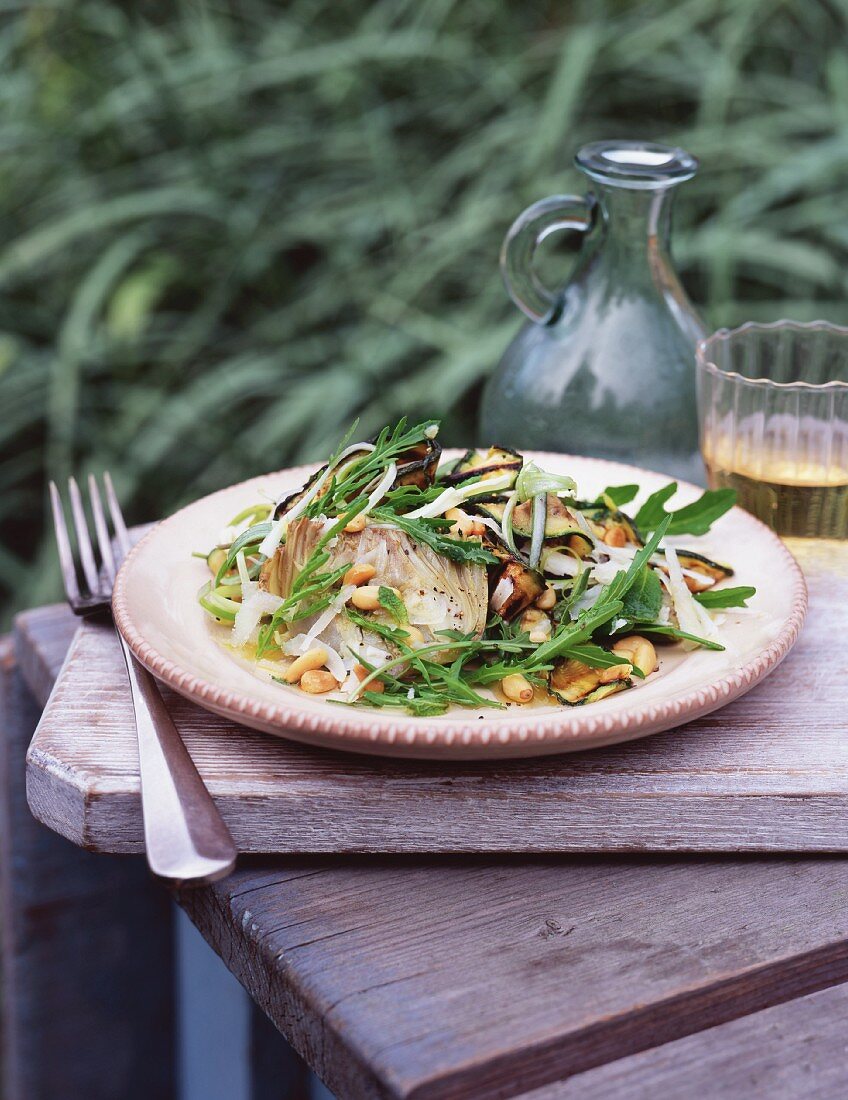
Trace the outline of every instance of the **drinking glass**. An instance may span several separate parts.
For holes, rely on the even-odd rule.
[[[798,323],[784,320],[769,324],[747,323],[734,330],[722,329],[698,343],[696,357],[700,444],[710,486],[736,488],[739,505],[758,516],[780,535],[804,538],[848,539],[848,329],[824,322]]]

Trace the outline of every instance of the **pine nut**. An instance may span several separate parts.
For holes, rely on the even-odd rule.
[[[301,689],[311,694],[321,694],[338,689],[338,683],[335,678],[329,671],[323,670],[308,670],[302,676],[300,682]]]
[[[543,644],[550,636],[547,631],[537,630],[529,631],[528,639],[533,644]]]
[[[545,591],[537,598],[535,606],[540,609],[547,611],[553,608],[557,600],[556,590],[550,587],[546,587]]]
[[[618,640],[613,644],[612,649],[615,654],[625,657],[646,676],[655,671],[658,665],[656,651],[652,643],[647,639],[638,635],[631,635]]]
[[[380,586],[374,585],[364,585],[357,588],[351,596],[349,601],[352,605],[360,610],[369,611],[377,610],[381,606],[379,600],[379,590]],[[398,597],[400,594],[396,588],[390,588]]]
[[[360,664],[356,664],[353,670],[355,675],[360,682],[364,681],[370,674],[369,670]],[[378,694],[383,693],[385,685],[378,678],[370,682],[366,690]]]
[[[371,580],[376,574],[376,569],[371,563],[354,563],[343,576],[343,584],[359,586],[364,584]]]
[[[549,635],[551,631],[551,622],[547,615],[542,611],[531,607],[524,611],[521,618],[521,629],[531,634],[535,633],[538,634]]]
[[[626,542],[626,536],[623,528],[619,526],[613,526],[604,535],[603,539],[604,543],[612,547],[620,548],[625,546]]]
[[[632,674],[632,666],[628,663],[622,663],[598,670],[601,684],[611,683],[620,680],[626,679]]]
[[[362,531],[365,527],[367,523],[367,518],[364,513],[360,513],[351,519],[344,529],[345,533],[357,533]]]
[[[506,698],[512,701],[523,704],[530,702],[533,698],[534,692],[532,685],[528,682],[524,676],[518,673],[509,675],[502,680],[500,685],[502,691]]]
[[[412,648],[416,648],[422,646],[425,641],[423,633],[415,626],[404,624],[402,628],[407,634],[408,638],[404,639],[405,643]]]
[[[285,681],[289,683],[297,683],[306,672],[318,669],[325,665],[328,655],[326,650],[321,646],[313,648],[294,660],[284,674]]]
[[[451,521],[452,525],[449,531],[449,535],[454,538],[465,538],[472,533],[474,522],[470,516],[459,508],[450,508],[445,513],[445,519]]]

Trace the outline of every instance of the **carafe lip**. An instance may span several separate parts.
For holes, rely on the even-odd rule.
[[[657,190],[670,187],[693,177],[699,168],[699,161],[683,148],[643,141],[609,139],[590,143],[581,147],[575,157],[575,164],[594,181],[634,190]]]

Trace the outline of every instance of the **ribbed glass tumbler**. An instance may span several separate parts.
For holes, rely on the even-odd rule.
[[[697,344],[697,374],[700,444],[711,488],[730,486],[738,491],[738,503],[783,536],[848,539],[848,329],[822,322],[800,323],[781,321],[771,324],[746,324],[735,330],[723,329]]]

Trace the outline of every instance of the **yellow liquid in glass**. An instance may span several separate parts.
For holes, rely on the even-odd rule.
[[[738,492],[738,505],[755,515],[782,536],[813,538],[848,539],[848,472],[809,463],[800,465],[787,461],[776,461],[753,472],[742,467],[733,469],[719,447],[714,455],[705,451],[704,458],[710,488],[730,487]]]

